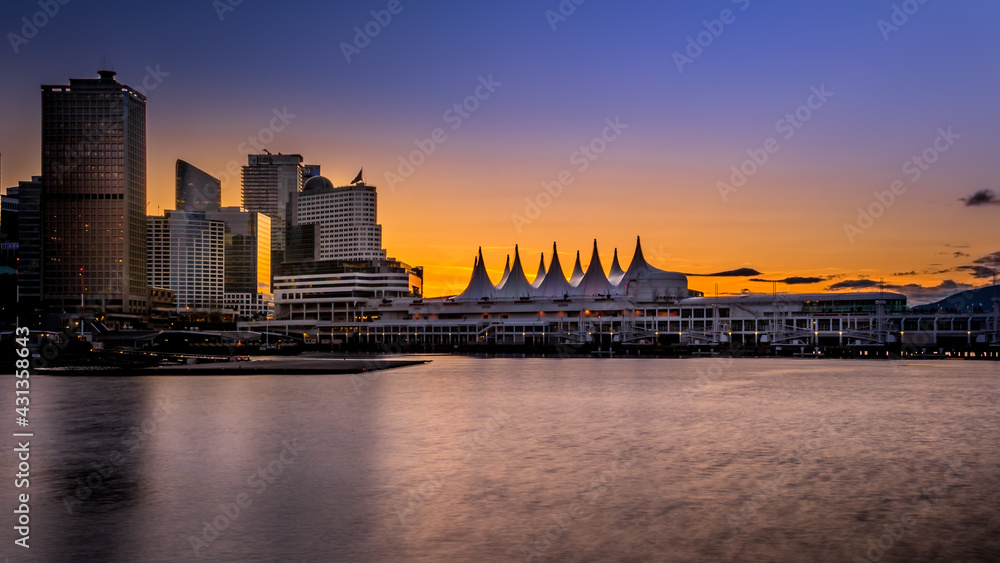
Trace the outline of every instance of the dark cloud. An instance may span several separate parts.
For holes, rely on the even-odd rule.
[[[885,290],[902,294],[906,296],[910,305],[917,305],[924,304],[942,299],[962,290],[973,288],[971,284],[960,283],[953,280],[945,280],[934,286],[923,286],[919,284],[884,284],[880,287]],[[865,290],[880,288],[879,282],[867,279],[858,279],[856,280],[847,280],[836,283],[826,289],[833,291],[844,290]]]
[[[815,284],[826,280],[828,278],[818,277],[800,277],[796,276],[794,277],[788,277],[783,279],[771,280],[756,278],[751,279],[748,281],[755,282],[780,283],[792,285]]]
[[[1000,267],[1000,251],[998,251],[973,261],[974,264],[978,264],[991,266]]]
[[[871,280],[860,279],[858,280],[847,280],[835,283],[827,288],[828,290],[835,291],[846,289],[867,289],[880,286],[878,282]]]
[[[965,206],[1000,205],[1000,200],[992,190],[984,189],[976,192],[972,195],[964,198],[960,198],[961,201],[965,202]]]
[[[910,271],[908,272],[903,272],[893,273],[893,276],[909,276],[916,275],[916,271]]]
[[[956,258],[963,257],[967,257],[970,255],[964,252],[956,251],[952,255]]]
[[[969,266],[962,266],[955,269],[960,270],[972,271],[972,277],[979,279],[991,279],[998,271],[990,267],[975,265],[971,265]]]
[[[738,269],[732,270],[708,274],[684,274],[690,276],[713,277],[741,277],[758,276],[762,273],[752,268],[740,268]]]

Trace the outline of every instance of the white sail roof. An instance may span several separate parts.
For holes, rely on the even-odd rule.
[[[581,252],[577,251],[575,265],[572,273],[569,279],[569,283],[574,287],[577,287],[584,276],[584,273],[581,264],[580,253]]]
[[[542,253],[540,258],[540,262],[538,270],[534,279],[532,283],[532,287],[536,289],[540,286],[546,276],[546,272],[544,260],[544,253]]]
[[[520,260],[518,247],[515,246],[514,262],[504,285],[501,289],[497,291],[497,297],[503,299],[515,299],[525,297],[531,297],[533,288],[527,280]]]
[[[577,287],[577,294],[588,297],[610,295],[613,289],[613,285],[609,281],[605,274],[599,257],[596,238],[594,242],[592,256],[586,273],[581,280]]]
[[[500,280],[496,285],[496,288],[498,291],[502,289],[507,280],[511,270],[510,261],[510,256],[508,253],[507,257],[504,271]]]
[[[477,260],[469,283],[466,289],[454,299],[461,300],[479,300],[485,298],[492,298],[496,297],[496,290],[486,270],[483,260],[481,247],[480,246]]]
[[[560,264],[555,243],[553,243],[553,248],[552,259],[544,279],[534,294],[539,297],[561,298],[573,295],[575,291],[567,280]]]
[[[608,275],[608,279],[611,284],[618,287],[625,273],[620,266],[617,251],[615,247],[613,261]]]
[[[662,280],[669,280],[684,281],[686,286],[686,276],[680,273],[661,270],[648,264],[643,255],[640,238],[637,235],[637,241],[634,255],[629,267],[621,279],[620,284],[626,289],[626,285],[631,281],[654,278]]]

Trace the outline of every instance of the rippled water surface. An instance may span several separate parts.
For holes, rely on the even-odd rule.
[[[31,413],[31,549],[13,546],[13,442],[6,433],[0,508],[5,513],[0,561],[205,561],[1000,561],[1000,364],[988,362],[907,362],[726,359],[489,359],[435,356],[430,364],[359,376],[32,378]],[[7,377],[0,398],[13,409],[13,378]]]

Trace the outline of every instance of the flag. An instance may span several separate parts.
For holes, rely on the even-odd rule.
[[[351,182],[349,183],[354,184],[361,182],[363,182],[363,167],[359,172],[355,179]]]

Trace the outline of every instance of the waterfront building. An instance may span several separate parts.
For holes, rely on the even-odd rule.
[[[385,259],[386,253],[382,246],[382,234],[381,225],[377,224],[377,188],[363,183],[335,188],[331,181],[321,176],[314,176],[307,181],[298,199],[295,225],[317,224],[318,248],[318,260],[370,261]]]
[[[658,269],[646,261],[638,240],[629,268],[622,272],[615,254],[610,271],[615,281],[604,274],[595,244],[587,271],[580,266],[576,285],[564,276],[555,244],[549,265],[537,287],[524,278],[519,248],[515,247],[513,262],[501,289],[491,281],[480,251],[467,287],[456,296],[425,298],[407,295],[345,298],[335,315],[315,315],[316,304],[299,306],[292,316],[278,321],[287,330],[308,334],[317,341],[342,341],[374,346],[417,346],[450,349],[454,346],[544,346],[570,350],[587,349],[600,350],[638,348],[726,350],[735,348],[806,354],[818,347],[839,347],[857,355],[884,354],[887,346],[919,353],[999,345],[1000,299],[994,299],[992,313],[979,311],[939,313],[908,310],[905,295],[889,292],[788,294],[743,294],[710,297],[688,287],[686,274]],[[304,278],[296,278],[295,299],[305,299],[316,286]]]
[[[42,85],[42,228],[41,267],[42,301],[58,310],[79,309],[82,292],[85,299],[85,307],[96,312],[129,316],[145,314],[147,309],[146,220],[146,97],[132,88],[116,81],[114,71],[101,70],[97,79],[70,79],[69,85]]]

